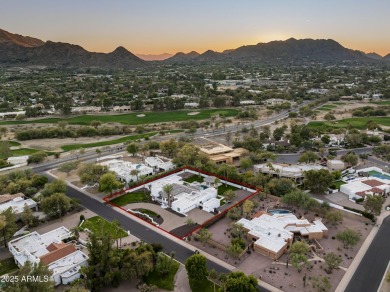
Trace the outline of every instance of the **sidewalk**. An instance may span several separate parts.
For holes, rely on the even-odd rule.
[[[200,254],[202,254],[208,259],[231,271],[238,270],[233,266],[201,250],[199,250],[195,247],[184,241],[171,235],[168,232],[154,226],[135,216],[130,214],[122,209],[114,207],[116,211],[128,217],[130,217],[134,220],[148,228],[152,229],[161,235],[168,238],[173,241],[194,252],[198,250]],[[76,189],[86,195],[102,203],[106,203],[102,199],[85,191],[74,185],[69,182],[66,182],[68,186]],[[275,292],[280,292],[282,291],[273,286],[265,282],[261,281],[260,286],[270,291]],[[56,176],[49,172],[46,173],[53,177],[57,178]]]
[[[337,287],[336,292],[343,292],[346,288],[364,256],[376,235],[378,231],[380,226],[385,218],[390,215],[390,212],[384,209],[386,206],[390,204],[390,197],[388,197],[383,205],[383,209],[381,213],[378,217],[376,226],[374,226],[370,233],[365,240],[357,255],[355,257],[344,276]]]

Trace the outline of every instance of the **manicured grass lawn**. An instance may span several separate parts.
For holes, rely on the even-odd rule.
[[[145,276],[143,280],[149,285],[153,284],[154,285],[161,289],[172,291],[174,290],[174,278],[180,266],[178,262],[174,261],[173,260],[172,265],[169,274],[164,276],[159,272],[155,270],[150,273],[146,276]]]
[[[390,117],[363,117],[361,118],[349,118],[341,120],[330,122],[332,121],[313,121],[308,124],[308,127],[313,128],[321,127],[322,126],[326,126],[330,128],[347,128],[348,126],[352,126],[353,128],[362,129],[366,129],[366,125],[368,121],[372,121],[384,126],[390,126]]]
[[[222,197],[224,193],[228,190],[232,190],[234,191],[239,189],[233,186],[223,184],[219,186],[218,189],[218,195],[222,195]]]
[[[208,109],[206,110],[197,110],[191,111],[187,110],[167,112],[149,112],[113,115],[85,115],[69,118],[53,118],[39,119],[32,121],[9,121],[1,122],[0,125],[20,124],[43,123],[57,123],[60,121],[65,121],[69,124],[88,125],[95,120],[100,121],[103,123],[115,122],[125,124],[135,125],[182,121],[186,121],[190,119],[195,120],[199,120],[208,119],[215,115],[223,114],[228,117],[235,116],[238,114],[238,110],[234,109]],[[188,113],[196,111],[200,113],[196,115],[188,115]],[[138,117],[136,116],[144,113],[145,117]]]
[[[156,135],[159,132],[150,132],[152,133],[141,134],[128,136],[112,140],[103,141],[99,142],[82,144],[77,144],[65,145],[61,147],[64,151],[69,151],[84,148],[98,147],[112,145],[122,143],[124,143],[128,141],[132,141],[142,139]],[[167,132],[173,133],[182,132],[182,130],[172,130]]]
[[[19,142],[15,141],[5,141],[8,142],[9,146],[12,147],[20,146],[21,144]]]
[[[192,291],[193,292],[214,292],[214,284],[210,281],[209,280],[202,282],[197,282],[190,280],[189,281],[190,287]],[[217,292],[219,287],[220,289],[220,286],[216,285],[215,284]]]
[[[118,206],[123,206],[131,203],[146,202],[147,200],[146,195],[143,193],[145,192],[130,192],[115,198],[112,200],[110,201],[114,204]]]
[[[202,176],[194,175],[190,177],[183,180],[184,181],[190,183],[197,182],[201,183],[204,182],[204,178]]]
[[[155,213],[155,212],[148,209],[143,209],[143,208],[139,210],[141,212],[150,216],[155,217],[159,216],[159,214]]]
[[[335,181],[334,184],[336,187],[336,189],[340,189],[340,186],[347,183],[343,182],[344,181]]]
[[[42,151],[42,150],[27,148],[22,148],[18,149],[9,151],[11,152],[10,156],[17,156],[30,155],[40,151]],[[53,155],[55,153],[51,152],[45,152],[49,155]],[[4,159],[6,157],[0,156],[0,159]]]
[[[125,237],[128,235],[122,228],[118,228],[111,223],[104,219],[98,216],[96,216],[88,219],[83,223],[81,227],[83,228],[87,228],[92,232],[98,235],[109,233],[111,237],[115,239]]]
[[[1,266],[0,267],[0,275],[2,275],[16,271],[18,268],[14,260],[15,259],[11,257],[0,261]]]
[[[376,104],[379,105],[390,105],[390,101],[388,100],[384,101],[371,101],[370,103]]]
[[[329,105],[323,105],[322,107],[318,108],[318,110],[327,111],[329,111],[335,108],[337,108],[337,105],[327,104]]]

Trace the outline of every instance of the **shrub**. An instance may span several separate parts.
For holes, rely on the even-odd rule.
[[[362,216],[371,220],[374,220],[374,215],[367,212],[352,208],[344,206],[343,207],[344,209],[352,211],[358,213],[362,214]]]

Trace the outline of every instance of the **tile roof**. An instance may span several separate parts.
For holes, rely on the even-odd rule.
[[[68,244],[63,243],[59,244],[52,244],[48,246],[49,253],[46,254],[40,257],[41,262],[44,264],[48,265],[64,257],[73,253],[77,250],[75,246]]]
[[[384,183],[374,179],[369,179],[371,180],[365,180],[361,182],[372,187],[376,187],[384,184]]]
[[[12,200],[18,197],[24,197],[24,194],[22,193],[18,193],[13,195],[12,194],[8,194],[0,195],[0,204],[2,204]]]

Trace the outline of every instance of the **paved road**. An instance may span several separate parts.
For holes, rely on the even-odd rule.
[[[158,233],[151,228],[153,227],[147,227],[128,217],[118,212],[113,208],[94,199],[69,186],[67,188],[67,196],[78,199],[81,205],[109,221],[118,220],[121,226],[126,230],[130,230],[133,235],[149,243],[158,243],[162,244],[166,253],[175,252],[175,258],[183,264],[187,258],[193,254],[193,251]],[[229,270],[210,260],[207,260],[208,269],[214,269],[220,273],[227,273]],[[269,290],[259,286],[260,291],[268,292]]]
[[[378,232],[362,260],[345,291],[348,292],[360,292],[377,291],[378,289],[385,271],[390,260],[390,246],[389,242],[390,236],[390,217],[384,218],[384,220]]]
[[[264,120],[249,122],[244,124],[227,126],[225,129],[219,129],[211,133],[207,133],[200,129],[197,129],[197,132],[190,136],[191,138],[208,137],[216,136],[224,134],[229,131],[232,133],[239,131],[245,127],[252,127],[250,126],[258,127],[269,124],[282,119],[288,117],[289,112],[297,112],[302,107],[308,104],[308,102],[304,102],[297,107],[289,111],[284,111],[268,118]],[[45,162],[45,163],[37,165],[31,165],[31,169],[32,168],[37,172],[42,172],[57,167],[58,165],[76,159],[72,156],[62,158]],[[125,146],[122,144],[118,144],[107,148],[102,146],[101,150],[102,152],[100,155],[102,156],[110,154],[115,154],[119,152],[123,151]],[[90,150],[86,149],[86,153],[80,156],[79,159],[81,161],[94,159],[98,157],[95,150]],[[166,136],[157,136],[152,140],[160,140]]]

